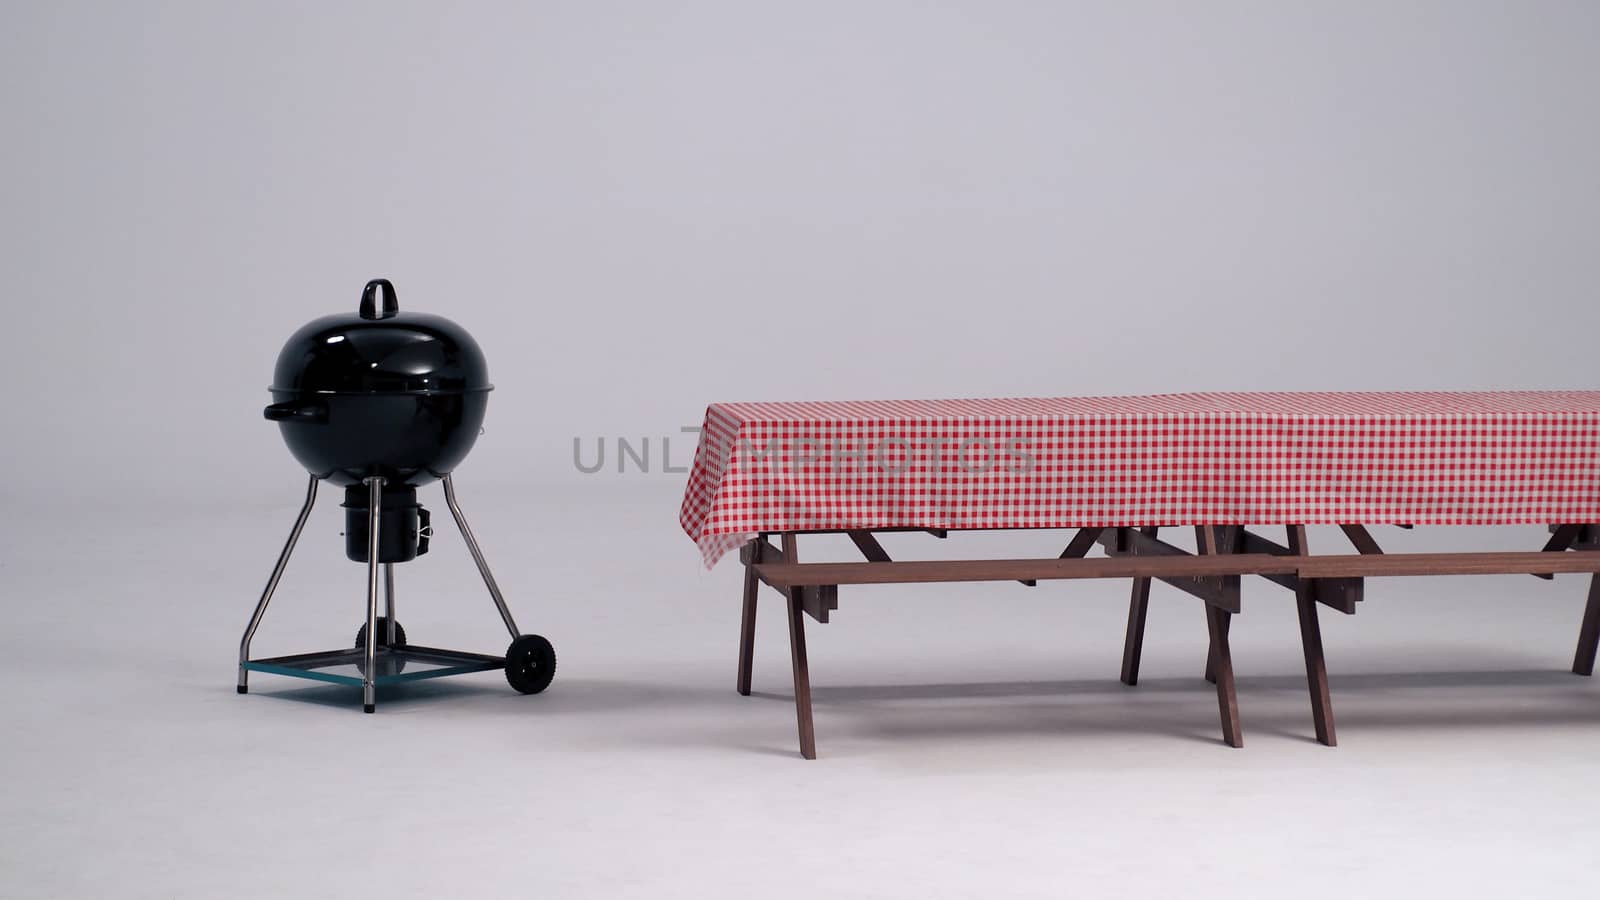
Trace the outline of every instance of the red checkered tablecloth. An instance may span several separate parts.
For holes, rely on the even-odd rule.
[[[1202,393],[1128,397],[870,402],[718,403],[708,408],[679,519],[709,565],[759,532],[910,527],[942,529],[1224,524],[1502,524],[1600,522],[1600,391],[1454,393]]]

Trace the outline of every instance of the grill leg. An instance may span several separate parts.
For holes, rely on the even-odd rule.
[[[760,561],[760,548],[765,541],[761,537],[751,543],[751,562],[745,566],[736,690],[741,695],[748,696],[751,692],[753,657],[757,603],[760,584],[753,566]]]
[[[273,596],[315,502],[319,482],[316,476],[310,476],[306,495],[301,509],[244,633],[240,645],[236,692],[243,694],[248,692],[248,673],[244,666],[248,662],[251,643]]]
[[[1582,622],[1579,639],[1573,665],[1573,673],[1585,676],[1592,675],[1596,659],[1597,650],[1600,646],[1600,573],[1592,577],[1585,613]]]
[[[385,608],[387,621],[386,626],[386,646],[392,647],[396,646],[397,628],[393,564],[385,563],[383,567]]]
[[[377,645],[376,624],[378,601],[379,568],[379,536],[382,488],[385,482],[380,476],[363,479],[369,490],[368,539],[368,577],[363,679],[363,708],[366,713],[375,713],[376,649]]]
[[[474,536],[457,502],[451,476],[447,474],[441,479],[448,507],[493,600],[513,640],[521,636],[520,632]]]

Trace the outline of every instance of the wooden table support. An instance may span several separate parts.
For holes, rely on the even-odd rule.
[[[798,734],[801,753],[805,759],[817,759],[812,703],[804,628],[804,612],[801,601],[799,588],[789,588],[787,604]],[[786,532],[782,537],[784,557],[791,562],[797,561],[796,536]]]
[[[1207,677],[1216,687],[1223,739],[1231,747],[1242,748],[1243,742],[1229,640],[1229,633],[1232,613],[1222,606],[1207,602],[1204,607],[1207,618],[1209,637]],[[1234,544],[1231,527],[1197,526],[1197,547],[1200,555],[1215,556],[1230,553]],[[1221,576],[1222,582],[1220,587],[1225,596],[1230,594],[1237,609],[1239,589],[1239,575]]]
[[[1592,578],[1572,668],[1577,675],[1592,675],[1600,640],[1600,527],[1560,525],[1543,551],[1385,554],[1362,526],[1340,526],[1358,552],[1354,555],[1310,555],[1304,525],[1288,525],[1285,546],[1234,525],[1196,525],[1197,554],[1159,540],[1157,527],[1080,528],[1058,558],[892,561],[871,530],[845,531],[867,562],[799,564],[795,538],[800,532],[781,533],[781,550],[763,534],[748,542],[741,553],[745,568],[737,681],[738,693],[750,694],[757,600],[763,583],[781,592],[786,600],[799,745],[805,759],[817,758],[804,622],[806,614],[825,624],[842,584],[900,584],[1129,577],[1133,580],[1121,672],[1122,683],[1137,685],[1151,584],[1158,580],[1203,600],[1208,632],[1207,679],[1215,683],[1224,742],[1235,748],[1243,745],[1229,635],[1232,615],[1240,610],[1240,582],[1244,575],[1255,575],[1294,592],[1315,732],[1320,744],[1337,745],[1318,606],[1327,606],[1352,614],[1363,597],[1366,577],[1453,574],[1589,574]],[[1096,542],[1106,550],[1107,559],[1084,558]]]
[[[1129,686],[1137,686],[1147,616],[1151,582],[1150,577],[1135,577],[1132,581],[1132,586],[1122,662],[1121,682]],[[1126,551],[1128,540],[1125,532],[1129,529],[1118,529],[1117,541],[1119,547]],[[1141,534],[1154,540],[1158,534],[1158,527],[1151,526],[1140,529]]]
[[[1600,573],[1592,577],[1585,611],[1580,629],[1579,639],[1572,670],[1576,674],[1590,677],[1593,673],[1597,650],[1600,646]]]
[[[1197,547],[1201,555],[1215,555],[1235,552],[1239,542],[1236,535],[1240,529],[1233,526],[1196,526]],[[1221,634],[1226,638],[1230,631],[1232,614],[1240,608],[1240,586],[1238,576],[1225,576],[1216,588],[1226,604],[1218,608],[1223,613],[1220,624]],[[1216,667],[1217,649],[1213,638],[1208,647],[1204,678],[1208,683],[1217,684]]]
[[[756,573],[755,565],[761,562],[761,547],[766,544],[765,535],[761,535],[747,545],[748,553],[745,563],[738,666],[736,685],[738,694],[748,696],[751,692],[754,641],[758,595],[761,583]]]
[[[1207,603],[1205,607],[1213,652],[1215,671],[1215,680],[1224,742],[1235,748],[1242,748],[1243,744],[1228,634],[1224,617],[1230,614]]]
[[[1308,579],[1300,582],[1296,589],[1296,602],[1315,733],[1318,741],[1327,746],[1336,746],[1336,738],[1326,666],[1317,607],[1317,583]],[[1308,551],[1305,525],[1287,525],[1287,545],[1289,552],[1295,555],[1306,555]]]

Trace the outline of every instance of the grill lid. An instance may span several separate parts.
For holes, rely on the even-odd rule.
[[[486,360],[479,346],[467,331],[443,316],[400,311],[392,283],[382,278],[367,282],[356,314],[329,315],[308,323],[290,337],[278,356],[271,391],[328,394],[452,394],[493,390],[488,380]]]

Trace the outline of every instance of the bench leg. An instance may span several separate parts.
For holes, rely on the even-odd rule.
[[[1235,530],[1227,527],[1207,526],[1196,526],[1197,555],[1214,555],[1234,552]],[[1213,684],[1217,684],[1216,669],[1216,650],[1214,640],[1213,645],[1209,647],[1204,673],[1205,680]],[[1219,610],[1222,615],[1221,623],[1222,633],[1226,637],[1231,626],[1231,614],[1225,610]]]
[[[802,756],[807,759],[816,759],[816,753],[811,694],[804,630],[804,612],[797,597],[789,597],[788,602],[788,612],[794,687],[799,743]]]
[[[1217,684],[1216,665],[1217,650],[1214,637],[1208,651],[1208,655],[1204,675],[1206,681],[1213,684]],[[1221,632],[1225,640],[1230,631],[1232,614],[1225,610],[1215,610],[1221,617]],[[1212,609],[1208,604],[1208,610]]]
[[[1593,674],[1597,650],[1600,645],[1600,573],[1592,577],[1585,613],[1582,622],[1579,639],[1573,665],[1573,673],[1589,677]]]
[[[1128,686],[1137,685],[1146,622],[1151,582],[1150,578],[1134,578],[1133,583],[1126,629],[1125,644],[1122,662],[1121,681]]]
[[[758,539],[752,543],[751,562],[745,566],[737,678],[736,685],[739,695],[748,696],[751,692],[753,657],[757,603],[760,582],[755,573],[754,564],[760,561],[760,548],[765,539]]]
[[[1327,746],[1336,746],[1335,730],[1314,583],[1302,580],[1296,591],[1296,601],[1315,732],[1318,741]],[[1286,529],[1288,550],[1295,555],[1306,555],[1308,551],[1305,526],[1301,525],[1289,525]]]
[[[1152,580],[1148,578],[1134,578],[1132,585],[1122,664],[1121,681],[1126,685],[1135,686],[1138,680],[1148,607],[1149,594]],[[1154,525],[1140,528],[1145,535],[1156,537],[1159,531]]]
[[[1208,627],[1213,651],[1214,673],[1224,742],[1232,747],[1241,748],[1243,744],[1227,628],[1226,624],[1228,613],[1206,603]]]
[[[1309,588],[1301,587],[1296,598],[1306,671],[1316,736],[1321,745],[1336,746],[1336,738],[1326,666],[1318,616],[1317,603]]]
[[[789,589],[787,604],[798,734],[801,753],[805,759],[816,759],[816,752],[811,693],[804,627],[804,614],[799,589]],[[787,533],[782,536],[782,548],[786,562],[797,562],[798,558],[795,534]]]

